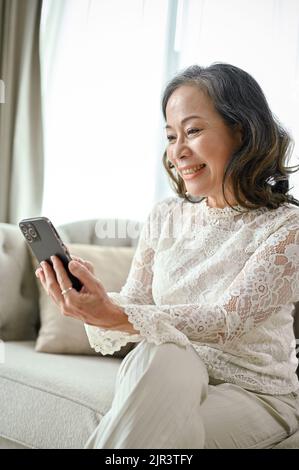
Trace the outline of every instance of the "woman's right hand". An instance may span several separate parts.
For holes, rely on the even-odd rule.
[[[81,265],[87,269],[92,275],[95,275],[95,271],[93,263],[89,261],[83,259],[83,258],[73,255],[70,253],[72,260],[76,261]],[[36,277],[40,278],[38,277],[41,275],[40,281],[45,289],[47,292],[47,290],[43,273],[42,272],[42,268],[40,267],[36,269],[35,273]],[[84,286],[83,285],[82,292],[83,294],[86,290]]]

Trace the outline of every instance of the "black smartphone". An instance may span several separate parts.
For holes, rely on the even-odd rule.
[[[51,256],[55,255],[59,257],[65,268],[74,288],[78,291],[82,289],[82,284],[79,279],[74,276],[68,269],[68,264],[72,259],[67,248],[61,239],[57,231],[49,219],[45,217],[32,218],[24,219],[19,222],[19,226],[33,254],[39,262],[46,261],[52,266]]]

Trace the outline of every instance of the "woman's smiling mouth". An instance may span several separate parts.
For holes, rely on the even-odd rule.
[[[194,178],[198,176],[206,166],[207,165],[203,164],[192,168],[185,169],[180,169],[180,172],[184,180],[189,180]]]

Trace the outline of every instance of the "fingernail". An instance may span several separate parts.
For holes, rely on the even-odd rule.
[[[73,260],[71,261],[70,262],[70,267],[76,269],[80,267],[78,266],[80,266],[78,262],[74,260]]]

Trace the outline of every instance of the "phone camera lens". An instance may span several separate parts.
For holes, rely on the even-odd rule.
[[[31,227],[30,227],[28,231],[30,235],[34,238],[38,237],[37,236],[37,234],[35,230]]]
[[[28,241],[30,243],[34,242],[33,241],[33,240],[29,234],[27,233],[26,232],[25,237]]]
[[[25,225],[21,225],[21,229],[25,236],[27,233],[27,229]]]

